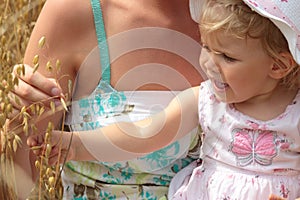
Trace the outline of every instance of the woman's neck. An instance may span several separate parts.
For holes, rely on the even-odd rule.
[[[125,1],[125,2],[121,0],[112,0],[114,1],[116,5],[120,6],[125,4],[127,8],[133,8],[131,9],[139,8],[138,12],[142,13],[144,12],[145,13],[149,12],[153,14],[154,15],[158,13],[159,15],[164,14],[167,16],[176,16],[187,11],[189,11],[189,0],[137,0]]]
[[[189,4],[189,0],[174,0],[170,1],[166,0],[143,0],[145,1],[140,1],[146,6],[156,6],[156,7],[161,9],[165,11],[169,9],[166,8],[174,8],[181,9],[185,6]]]

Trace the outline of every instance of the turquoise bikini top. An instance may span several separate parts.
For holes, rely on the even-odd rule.
[[[94,21],[98,43],[99,50],[100,54],[100,58],[102,69],[102,80],[109,84],[110,84],[110,80],[111,76],[110,71],[110,59],[108,47],[107,40],[103,18],[100,2],[99,0],[91,0],[92,10],[93,8]]]

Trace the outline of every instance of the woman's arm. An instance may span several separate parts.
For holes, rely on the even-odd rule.
[[[52,0],[46,1],[33,30],[24,56],[24,63],[32,67],[34,66],[33,61],[35,56],[39,55],[39,67],[37,71],[43,76],[36,74],[32,75],[29,71],[24,79],[24,85],[21,80],[20,88],[16,88],[15,94],[24,100],[24,104],[29,104],[35,101],[39,101],[50,96],[49,92],[55,84],[47,81],[44,77],[56,79],[62,87],[60,92],[64,94],[68,93],[68,80],[74,81],[77,70],[88,52],[94,47],[90,40],[97,39],[88,36],[96,33],[90,33],[94,26],[93,23],[91,10],[89,1],[73,0]],[[22,172],[28,173],[28,177],[31,177],[34,183],[37,176],[37,171],[33,165],[35,158],[30,153],[29,149],[26,145],[26,138],[24,134],[21,134],[22,139],[24,139],[23,146],[16,151],[15,164],[19,166]],[[41,120],[36,125],[39,133],[45,132],[47,126],[49,121],[53,122],[56,128],[60,124],[62,117],[62,112],[56,112],[55,114]],[[41,37],[45,37],[45,44],[43,48],[39,47],[39,41]],[[61,63],[61,69],[56,72],[56,62],[58,59]],[[49,60],[53,68],[52,72],[48,70],[46,66]],[[31,85],[35,96],[31,95]],[[24,187],[24,185],[17,185],[18,189]],[[26,197],[26,195],[20,194],[22,196]],[[84,46],[83,43],[88,45]],[[39,93],[36,92],[38,89]]]

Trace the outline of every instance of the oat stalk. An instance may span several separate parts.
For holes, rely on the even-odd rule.
[[[23,107],[20,113],[11,119],[13,108],[10,97],[10,93],[18,83],[18,79],[12,76],[12,70],[14,65],[18,63],[23,63],[23,56],[32,30],[43,5],[46,0],[0,0],[0,8],[2,12],[0,14],[0,99],[0,148],[1,152],[0,175],[0,199],[12,200],[17,199],[14,165],[14,154],[23,143],[19,135],[24,132],[27,136],[30,131],[33,132],[37,129],[34,124],[35,120],[43,118],[47,114],[44,108],[44,102],[37,102],[27,107]],[[38,196],[33,195],[28,199],[58,199],[61,195],[53,195],[54,188],[57,190],[59,186],[59,165],[57,165],[53,171],[53,167],[48,166],[46,154],[51,152],[45,150],[45,156],[36,161],[36,165],[39,165],[40,175],[38,191]],[[24,75],[24,66],[20,65],[18,71],[18,75]],[[57,72],[60,70],[60,62],[58,59],[55,64]],[[22,121],[12,128],[8,125],[15,121]],[[52,114],[56,111],[53,101],[50,105]],[[38,45],[44,46],[45,42],[45,38],[42,37]],[[52,63],[48,62],[45,67],[52,71]],[[36,69],[43,66],[38,66],[38,58],[35,58]],[[51,135],[51,128],[49,123],[47,131]],[[63,98],[62,103],[66,108],[67,104]],[[50,144],[50,139],[47,138],[46,144]],[[19,100],[16,98],[14,100],[17,104]],[[59,80],[59,77],[55,76],[56,80]],[[47,101],[52,100],[47,98]],[[6,120],[10,118],[10,121]]]

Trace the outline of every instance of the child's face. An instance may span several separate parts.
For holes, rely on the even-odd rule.
[[[269,56],[264,51],[260,41],[257,39],[239,39],[223,34],[218,33],[215,37],[211,38],[207,37],[202,37],[203,47],[200,59],[200,65],[212,83],[214,92],[216,96],[220,101],[230,103],[239,103],[247,101],[254,101],[261,98],[267,97],[276,86],[278,81],[269,76],[270,73],[274,65],[274,60]]]

